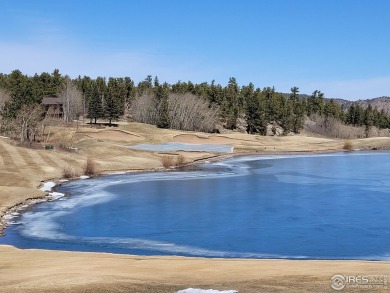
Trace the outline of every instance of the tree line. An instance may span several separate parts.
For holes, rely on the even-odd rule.
[[[239,86],[236,79],[232,77],[224,87],[214,81],[195,84],[190,81],[186,82],[179,81],[175,84],[161,83],[157,77],[148,76],[137,84],[129,77],[113,78],[80,76],[74,79],[55,70],[51,73],[44,73],[27,76],[17,69],[8,74],[0,74],[0,110],[1,120],[0,131],[20,131],[21,140],[31,140],[36,127],[31,121],[44,120],[44,112],[41,105],[43,97],[57,97],[63,102],[63,121],[69,122],[82,116],[90,119],[90,123],[95,123],[100,119],[104,119],[111,123],[122,117],[136,121],[153,124],[161,128],[170,128],[186,130],[215,131],[216,124],[221,124],[224,128],[233,130],[243,126],[248,133],[266,135],[270,126],[275,134],[277,127],[282,127],[283,134],[298,133],[303,128],[306,117],[317,115],[323,117],[325,122],[331,119],[347,125],[365,126],[367,131],[374,126],[378,128],[390,128],[390,119],[388,113],[369,106],[365,109],[354,103],[346,110],[333,100],[325,99],[324,94],[317,90],[307,97],[300,95],[298,87],[292,87],[289,94],[277,92],[274,87],[256,88],[254,84]]]

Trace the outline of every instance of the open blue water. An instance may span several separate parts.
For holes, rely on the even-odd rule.
[[[236,158],[213,164],[200,165],[199,170],[105,176],[93,179],[74,181],[60,187],[58,191],[65,192],[69,195],[60,200],[35,205],[15,219],[16,223],[7,228],[5,237],[0,237],[0,243],[13,245],[23,248],[36,248],[110,252],[146,255],[175,255],[217,257],[290,258],[327,259],[361,259],[390,260],[390,152],[355,152],[334,154],[297,156],[265,156]]]

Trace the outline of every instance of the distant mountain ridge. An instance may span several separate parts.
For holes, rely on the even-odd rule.
[[[342,107],[343,109],[347,109],[353,104],[357,104],[364,108],[367,108],[371,104],[372,108],[376,108],[380,111],[383,109],[386,113],[390,114],[390,97],[388,96],[383,96],[381,97],[377,97],[377,98],[352,101],[341,99],[334,99],[335,102],[339,103]]]
[[[343,110],[347,110],[352,104],[356,104],[362,106],[360,107],[367,108],[369,104],[370,106],[371,104],[372,108],[376,108],[380,111],[383,109],[386,113],[390,115],[390,96],[381,96],[383,97],[379,97],[370,99],[361,99],[356,101],[352,101],[343,99],[333,99],[336,103],[340,104]],[[299,94],[300,99],[306,99],[310,97],[310,95],[304,94]],[[290,94],[284,93],[283,92],[284,97],[288,98]],[[326,102],[327,101],[331,100],[331,98],[325,98]]]

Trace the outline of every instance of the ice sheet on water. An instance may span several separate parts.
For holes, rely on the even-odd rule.
[[[13,213],[5,214],[3,217],[3,219],[6,221],[8,221],[20,215],[18,214],[20,213],[15,212],[11,212]]]
[[[20,222],[24,225],[21,229],[22,236],[23,235],[34,238],[45,239],[62,239],[69,238],[69,236],[59,232],[59,225],[52,219],[56,217],[63,216],[68,213],[61,211],[54,212],[48,211],[43,212],[28,212],[24,214]]]
[[[108,175],[124,175],[128,173],[124,171],[117,171],[115,172],[109,172]]]
[[[129,146],[129,148],[145,150],[150,151],[195,151],[212,152],[233,153],[233,147],[229,145],[200,144],[180,143],[174,142],[170,142],[156,145],[150,144],[141,144]]]
[[[87,243],[92,245],[107,244],[112,244],[116,247],[149,251],[155,251],[165,253],[189,255],[195,256],[218,257],[266,258],[297,258],[304,259],[309,257],[301,256],[268,255],[255,253],[243,253],[224,251],[210,250],[200,247],[180,245],[174,243],[131,238],[93,237],[86,237],[70,235],[61,232],[61,227],[49,223],[55,223],[56,219],[75,209],[108,201],[117,196],[105,190],[106,187],[111,185],[132,183],[163,180],[192,180],[206,176],[207,179],[212,178],[232,176],[240,176],[246,174],[247,170],[247,166],[246,161],[257,160],[262,156],[246,158],[233,158],[217,164],[224,168],[219,168],[220,171],[216,172],[211,169],[206,171],[143,173],[133,174],[126,176],[120,174],[100,177],[98,179],[84,180],[80,180],[69,183],[72,191],[77,191],[77,196],[72,196],[63,201],[53,202],[53,207],[49,213],[39,212],[30,215],[27,212],[24,219],[24,227],[21,227],[24,235],[35,238],[54,239],[69,241],[75,241],[79,243]],[[309,177],[309,174],[284,173],[275,175],[280,182],[295,182],[297,181],[320,184],[329,182],[329,178],[318,176],[313,176]],[[379,182],[374,188],[387,189],[389,185],[386,181]],[[277,159],[291,156],[266,156],[266,159]],[[337,154],[327,154],[325,155],[313,155],[316,156],[337,156]],[[380,255],[373,258],[368,256],[368,259],[381,259]],[[333,180],[343,180],[338,177]],[[359,259],[365,258],[360,256]]]
[[[243,253],[206,249],[199,247],[183,245],[179,245],[174,243],[168,242],[135,238],[105,237],[96,237],[76,236],[63,233],[60,225],[56,223],[55,218],[65,216],[71,211],[52,211],[30,212],[25,213],[21,221],[22,225],[20,228],[20,233],[26,237],[38,239],[55,240],[65,242],[74,242],[100,246],[103,244],[108,244],[113,247],[149,251],[155,251],[163,253],[189,255],[194,256],[217,257],[257,258],[300,258],[305,259],[305,256],[289,256],[254,253]]]
[[[51,200],[56,200],[65,196],[65,194],[64,193],[54,192],[50,192],[48,198]]]

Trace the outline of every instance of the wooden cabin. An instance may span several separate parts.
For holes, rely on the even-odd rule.
[[[52,97],[44,97],[42,100],[42,104],[45,108],[46,114],[46,116],[51,118],[62,119],[63,117],[63,103],[61,99],[60,98]]]

